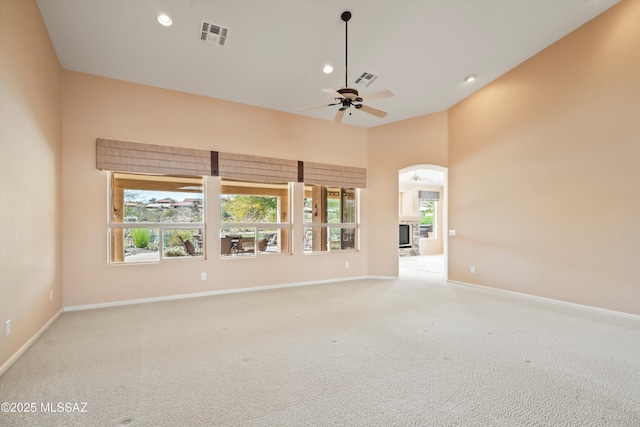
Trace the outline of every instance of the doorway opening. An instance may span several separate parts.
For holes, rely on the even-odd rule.
[[[446,280],[447,272],[447,232],[447,169],[441,166],[425,164],[415,164],[399,170],[399,197],[398,220],[399,236],[398,249],[400,274],[411,272],[423,272],[443,276]]]

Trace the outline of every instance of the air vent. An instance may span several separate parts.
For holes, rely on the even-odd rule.
[[[364,72],[356,79],[355,84],[360,85],[367,87],[371,85],[371,84],[379,77],[370,73]]]
[[[200,40],[204,42],[210,43],[219,46],[224,46],[226,42],[228,34],[228,28],[227,28],[214,24],[204,21],[203,20],[200,29]]]

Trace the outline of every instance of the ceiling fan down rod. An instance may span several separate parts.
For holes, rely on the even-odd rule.
[[[341,14],[341,18],[345,23],[345,88],[348,87],[348,21],[349,21],[351,17],[351,13],[348,11],[346,11]]]

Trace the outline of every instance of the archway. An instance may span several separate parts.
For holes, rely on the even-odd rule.
[[[399,228],[399,238],[400,274],[409,269],[439,275],[447,279],[447,250],[448,246],[447,223],[447,168],[441,166],[428,164],[416,164],[399,169],[399,214],[398,218]]]

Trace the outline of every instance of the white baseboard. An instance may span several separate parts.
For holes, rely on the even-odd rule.
[[[17,352],[12,355],[0,368],[0,376],[2,376],[22,355],[57,319],[63,312],[65,310],[61,308],[57,313],[42,326],[25,344],[20,347]]]
[[[536,301],[558,306],[569,307],[576,309],[612,316],[624,318],[633,320],[640,321],[640,315],[607,309],[575,303],[544,297],[498,288],[466,282],[451,280],[447,280],[448,283],[467,287],[478,288],[490,292],[502,294],[507,294],[525,299],[536,300]]]
[[[257,291],[293,287],[350,281],[368,279],[368,276],[358,276],[352,277],[331,279],[305,282],[297,282],[284,284],[222,290],[185,294],[128,300],[91,304],[71,306],[64,307],[65,312],[77,311],[129,305],[156,302],[203,297],[236,293]]]
[[[367,279],[380,280],[398,280],[399,278],[399,276],[373,276],[369,275],[371,276],[366,276]]]

